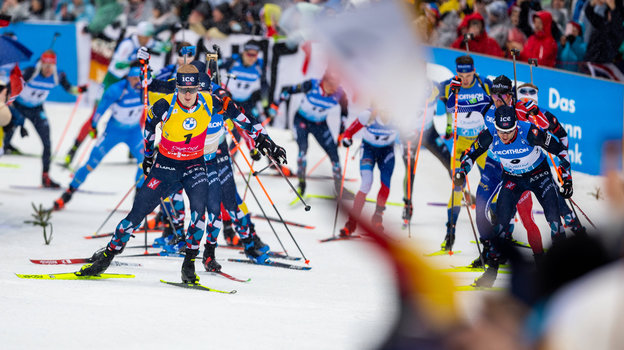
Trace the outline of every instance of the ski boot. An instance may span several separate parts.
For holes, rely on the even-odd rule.
[[[199,250],[198,249],[192,250],[190,249],[186,251],[184,260],[181,269],[181,276],[182,282],[187,283],[192,283],[194,284],[199,282],[199,278],[195,272],[195,259],[198,254]]]
[[[351,217],[349,217],[344,227],[340,230],[339,237],[343,237],[344,238],[352,236],[352,235],[356,228],[357,224],[355,220]]]
[[[240,240],[232,226],[232,222],[230,221],[223,221],[223,233],[225,241],[228,246],[241,246],[241,244]]]
[[[64,165],[67,169],[70,166],[73,159],[78,148],[78,146],[74,144],[68,153],[65,157],[64,161]]]
[[[4,146],[4,153],[7,155],[23,155],[23,154],[20,150],[16,148],[12,145],[8,143]]]
[[[215,250],[217,245],[216,243],[212,244],[208,242],[206,242],[202,260],[204,267],[207,272],[217,272],[221,271],[221,265],[216,261],[215,254]]]
[[[46,188],[60,188],[60,185],[52,180],[50,178],[47,172],[44,172],[42,175],[42,186]]]
[[[384,207],[377,206],[374,214],[373,215],[371,221],[372,228],[379,232],[383,232],[384,229],[382,224],[383,216],[383,212],[386,208]]]
[[[168,245],[169,245],[175,240],[175,236],[173,233],[169,233],[165,230],[163,233],[161,237],[156,238],[152,244],[154,248],[163,247],[163,248]]]
[[[253,228],[252,227],[250,234],[251,237],[254,242],[254,247],[259,251],[263,253],[268,253],[270,249],[269,245],[265,244],[259,237]]]
[[[186,250],[186,242],[184,237],[182,236],[177,235],[173,235],[174,237],[172,241],[168,244],[162,246],[163,250],[169,253],[184,253]]]
[[[298,191],[301,196],[303,196],[305,194],[306,186],[306,181],[301,179],[299,179],[299,183],[298,187],[299,189]]]
[[[578,219],[579,218],[574,218],[569,224],[568,226],[571,227],[572,233],[576,236],[586,237],[587,236],[587,232],[586,228],[582,225]]]
[[[485,272],[472,283],[471,286],[476,287],[483,287],[487,288],[492,287],[496,279],[498,272],[499,267],[498,263],[493,262],[489,262]]]
[[[57,211],[63,209],[66,203],[69,202],[73,195],[73,194],[76,190],[75,188],[69,187],[61,196],[60,198],[56,200],[53,204],[53,209]]]
[[[444,241],[441,245],[442,250],[447,251],[451,251],[455,241],[455,225],[448,223],[447,224],[447,232]]]
[[[557,244],[566,240],[566,233],[564,228],[563,225],[555,223],[551,223],[551,239],[553,244]]]
[[[82,266],[80,270],[75,273],[76,275],[81,276],[96,276],[104,272],[110,265],[114,257],[117,253],[110,249],[108,245],[104,248],[100,249],[94,253],[90,260],[92,263]]]
[[[411,200],[404,199],[404,206],[403,211],[402,218],[404,222],[408,222],[412,220],[411,219],[413,212],[413,207],[411,201]]]
[[[474,268],[479,268],[483,267],[483,262],[487,261],[487,253],[489,252],[491,245],[491,241],[486,239],[479,239],[482,244],[481,249],[482,249],[481,254],[480,256],[473,260],[473,261],[469,266],[469,267]]]
[[[251,234],[241,240],[244,248],[245,255],[256,264],[265,264],[269,262],[269,258],[267,253],[262,251],[262,247],[256,246],[254,238]]]
[[[471,286],[476,287],[484,287],[488,288],[493,286],[494,282],[496,279],[498,272],[499,266],[506,258],[496,249],[494,239],[503,244],[507,244],[503,238],[494,238],[493,240],[489,240],[489,247],[485,255],[486,259],[484,259],[487,266],[486,271],[471,284]]]

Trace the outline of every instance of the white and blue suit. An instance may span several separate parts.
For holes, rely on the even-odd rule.
[[[76,189],[85,181],[88,174],[97,167],[105,155],[119,143],[125,143],[139,165],[143,160],[143,135],[140,123],[143,113],[143,104],[140,91],[130,85],[126,78],[110,86],[104,93],[92,121],[92,128],[96,127],[103,114],[110,108],[112,113],[105,130],[97,141],[86,164],[77,171],[69,187]],[[137,181],[144,176],[140,166],[135,177]]]

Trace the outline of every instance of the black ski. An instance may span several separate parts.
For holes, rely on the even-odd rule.
[[[286,263],[271,261],[270,261],[265,264],[258,264],[250,260],[246,259],[238,259],[228,258],[228,261],[235,262],[245,263],[254,265],[263,266],[269,266],[278,267],[297,270],[309,270],[312,268],[308,266],[302,266],[294,265]]]
[[[173,282],[162,280],[159,281],[161,282],[170,285],[171,285],[183,288],[193,289],[219,293],[228,294],[234,294],[238,291],[234,290],[230,291],[224,291],[207,287],[198,283]]]
[[[156,256],[175,257],[182,257],[186,256],[184,254],[167,252],[165,251],[155,253],[139,254],[124,255],[120,255],[120,257],[141,257]]]
[[[324,239],[320,240],[321,243],[335,241],[347,240],[363,238],[359,235],[349,235],[351,236],[343,237],[337,236]]]
[[[302,259],[301,257],[295,257],[279,253],[275,252],[268,252],[267,254],[269,257],[282,259],[294,261],[298,261]],[[239,253],[244,255],[245,253],[244,251],[240,251]]]

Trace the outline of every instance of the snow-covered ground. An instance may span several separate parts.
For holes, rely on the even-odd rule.
[[[29,258],[48,259],[87,257],[107,243],[107,239],[87,240],[82,237],[93,233],[132,185],[136,167],[127,161],[127,148],[119,145],[90,176],[80,189],[104,192],[99,194],[77,193],[64,211],[53,213],[54,236],[50,245],[45,245],[41,228],[22,223],[32,214],[31,202],[49,207],[61,194],[61,190],[19,189],[14,185],[40,186],[41,162],[39,157],[5,156],[0,158],[0,341],[2,349],[51,348],[180,348],[191,346],[215,349],[373,349],[383,340],[398,313],[392,271],[381,255],[364,241],[319,243],[319,239],[331,236],[335,209],[333,201],[309,199],[312,210],[306,213],[301,204],[288,205],[296,197],[281,177],[260,177],[285,219],[312,225],[316,229],[290,228],[313,268],[309,271],[298,271],[221,261],[224,271],[238,277],[251,278],[250,283],[240,283],[204,273],[198,263],[197,268],[203,284],[219,289],[239,291],[232,296],[178,288],[161,284],[160,279],[179,281],[181,259],[159,257],[115,258],[119,261],[141,263],[141,267],[110,267],[108,272],[135,274],[137,278],[87,281],[43,281],[18,279],[14,273],[48,273],[76,271],[80,265],[46,266],[29,263]],[[386,230],[412,247],[425,253],[438,250],[445,233],[446,208],[426,204],[448,201],[450,182],[441,165],[429,152],[423,150],[415,181],[414,214],[411,239],[407,239],[407,230],[401,230],[401,207],[389,205],[384,217]],[[477,254],[467,214],[463,210],[459,220],[455,255],[434,257],[426,259],[440,268],[469,263]],[[590,195],[601,185],[601,178],[575,173],[575,199],[595,222],[602,222],[606,204]],[[69,104],[48,104],[46,108],[51,121],[53,149],[57,143],[73,106]],[[289,131],[270,130],[272,137],[287,149],[290,167],[296,168],[296,145]],[[12,143],[24,152],[40,155],[41,146],[34,129],[29,125],[30,136],[21,140],[17,134]],[[473,316],[482,292],[457,293],[460,306],[467,317]],[[389,201],[402,203],[403,164],[397,159]],[[64,155],[90,109],[81,108],[59,152]],[[255,220],[257,232],[275,250],[282,250],[265,220]],[[359,185],[358,161],[349,159],[347,177],[358,180],[345,186],[355,192]],[[307,192],[313,194],[331,194],[331,186],[327,182],[310,180]],[[51,177],[66,187],[70,181],[70,172],[52,164]],[[282,226],[274,225],[289,254],[298,255],[297,249]],[[308,162],[309,168],[325,155],[316,142],[311,140]],[[269,216],[276,216],[256,182],[252,186]],[[105,224],[102,232],[110,232],[125,214],[118,212]],[[468,285],[478,273],[456,273],[457,284]],[[242,256],[237,251],[217,248],[218,260]],[[329,162],[325,161],[314,174],[331,175]],[[516,225],[516,239],[527,242],[522,225]],[[535,216],[543,233],[550,232],[542,215]],[[252,212],[261,214],[252,198],[249,194],[246,202]],[[479,181],[476,170],[469,178],[474,192]],[[145,235],[138,233],[129,245],[143,244]],[[506,285],[508,275],[499,275],[498,286]],[[368,197],[375,198],[379,186],[375,184]],[[365,215],[372,215],[373,204],[366,204]],[[127,200],[120,209],[129,210],[132,201]],[[123,254],[140,253],[140,249],[128,250]],[[345,217],[339,216],[338,226],[344,225]],[[158,235],[149,233],[149,244]],[[544,244],[549,245],[549,236],[544,234]],[[238,157],[239,164],[245,169],[244,161]]]

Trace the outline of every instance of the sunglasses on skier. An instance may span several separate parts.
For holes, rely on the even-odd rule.
[[[491,95],[494,100],[497,100],[504,101],[504,97],[505,98],[509,95],[507,94],[493,94]]]
[[[527,87],[523,87],[518,90],[519,93],[523,95],[537,95],[537,90],[533,88]]]
[[[183,95],[185,95],[187,92],[193,94],[197,93],[199,88],[197,87],[178,87],[178,92]]]
[[[248,51],[244,51],[244,55],[248,56],[249,57],[256,57],[258,56],[258,52],[257,51],[249,50]]]
[[[507,131],[503,131],[503,130],[497,128],[497,133],[505,135],[508,135],[512,133],[516,130],[515,127]]]

